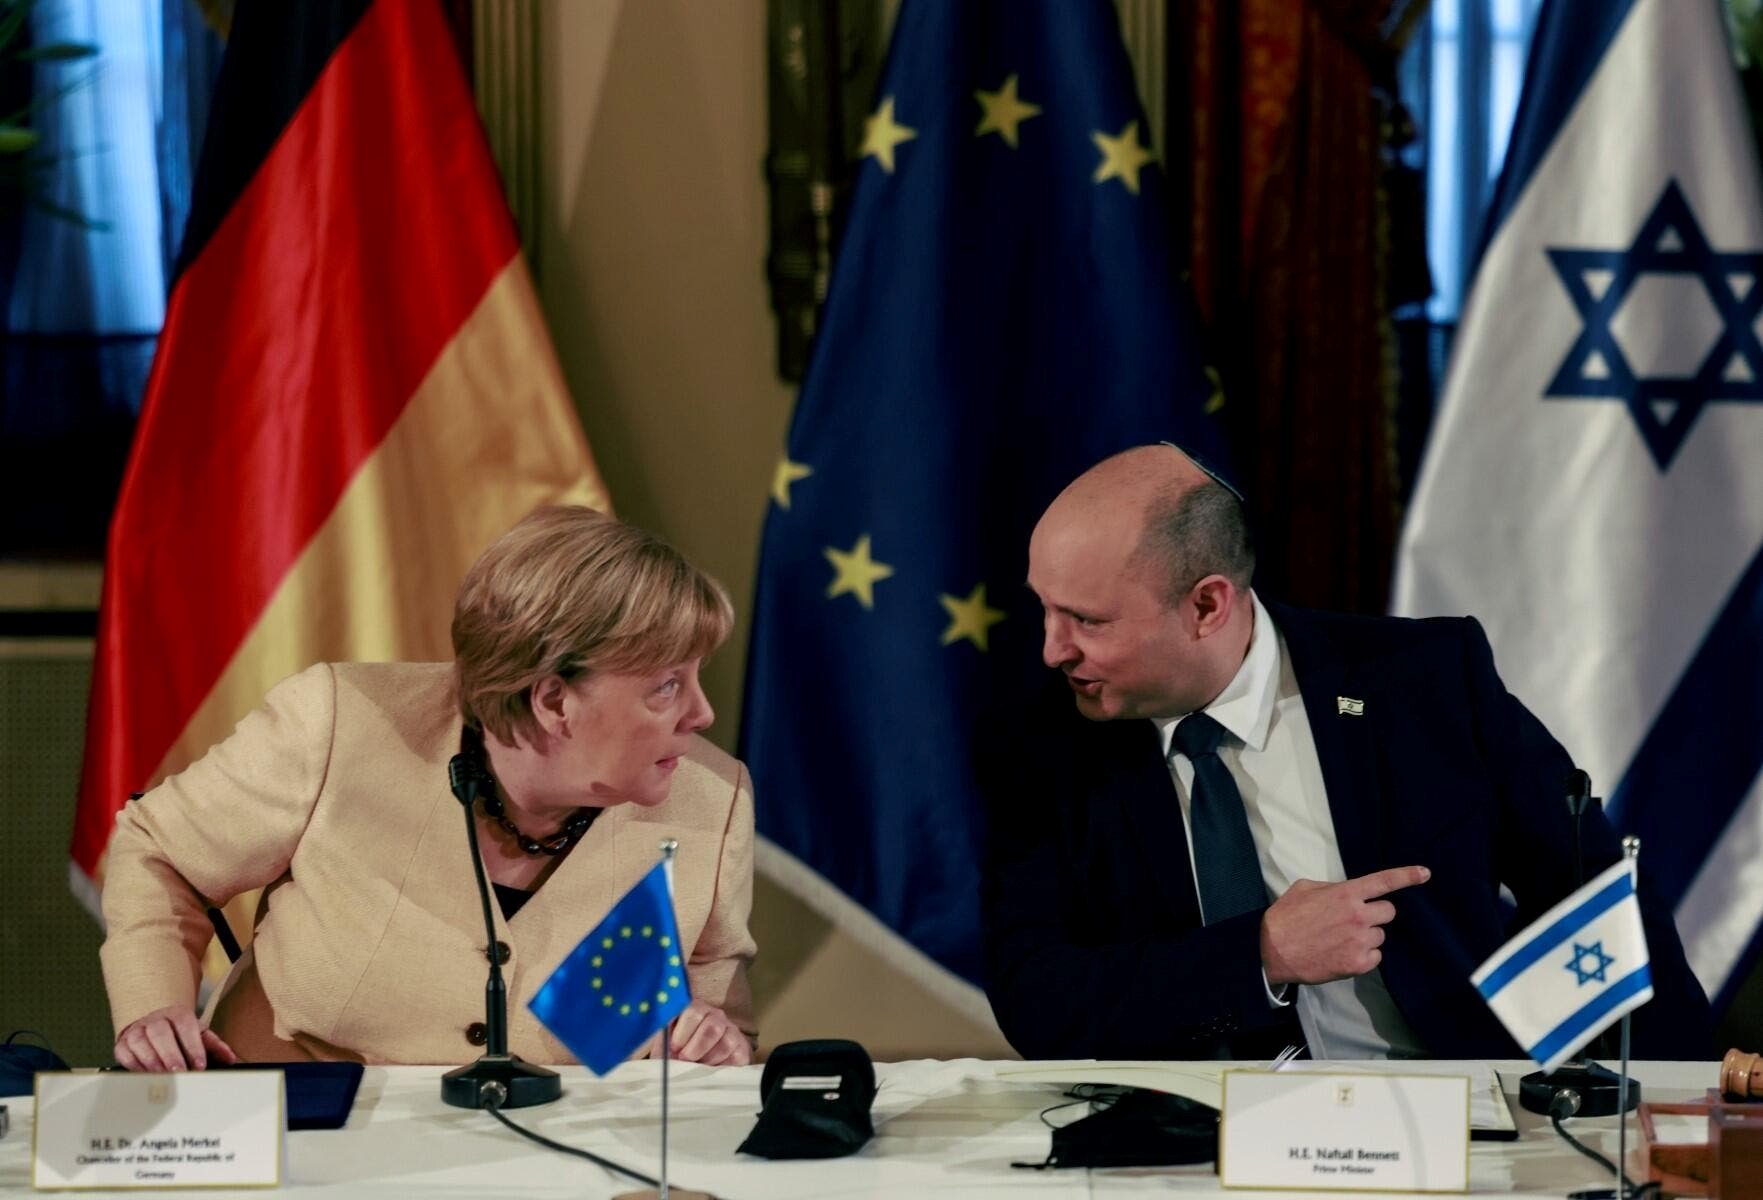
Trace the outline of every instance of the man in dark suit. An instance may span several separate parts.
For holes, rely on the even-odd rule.
[[[1031,540],[1029,582],[1044,607],[1044,661],[1060,672],[1042,703],[998,739],[989,781],[994,808],[985,902],[988,993],[1004,1034],[1027,1057],[1184,1058],[1265,1057],[1302,1038],[1314,1057],[1518,1057],[1518,1050],[1468,982],[1472,971],[1515,930],[1545,911],[1575,887],[1575,838],[1564,791],[1574,766],[1565,751],[1499,680],[1485,636],[1474,619],[1403,620],[1329,614],[1264,603],[1248,588],[1254,557],[1239,497],[1171,446],[1132,449],[1090,469],[1049,506]],[[1637,1057],[1702,1058],[1711,1055],[1709,1010],[1667,913],[1647,901],[1644,847],[1638,872],[1656,997],[1633,1018]],[[1584,868],[1589,876],[1620,856],[1611,826],[1596,812],[1583,821]]]

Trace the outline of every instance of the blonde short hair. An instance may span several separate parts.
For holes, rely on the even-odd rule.
[[[456,694],[463,718],[505,742],[538,740],[539,731],[531,706],[532,687],[553,673],[570,682],[598,672],[645,672],[708,655],[727,638],[734,617],[727,591],[659,538],[595,510],[577,506],[553,506],[536,510],[491,544],[469,569],[459,589],[451,630]]]

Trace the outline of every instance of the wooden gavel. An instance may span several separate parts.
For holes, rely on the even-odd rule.
[[[1737,1049],[1727,1051],[1722,1061],[1720,1075],[1720,1090],[1726,1099],[1744,1102],[1763,1098],[1763,1057],[1756,1053],[1747,1053]]]

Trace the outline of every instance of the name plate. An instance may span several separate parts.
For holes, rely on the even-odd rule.
[[[231,1070],[165,1074],[45,1072],[37,1075],[33,1149],[33,1186],[39,1190],[234,1187],[276,1187],[281,1181],[284,1136],[284,1078],[280,1071]]]
[[[1396,1074],[1242,1071],[1225,1072],[1218,1166],[1222,1185],[1232,1188],[1277,1188],[1358,1192],[1389,1191],[1466,1192],[1468,1187],[1470,1093],[1468,1077]]]

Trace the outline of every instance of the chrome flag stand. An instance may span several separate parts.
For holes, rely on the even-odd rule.
[[[1615,1184],[1609,1188],[1593,1188],[1578,1190],[1569,1194],[1571,1200],[1626,1200],[1641,1195],[1644,1187],[1630,1184],[1625,1174],[1627,1150],[1626,1146],[1630,1051],[1631,1014],[1625,1012],[1620,1021],[1620,1062],[1618,1084],[1618,1150],[1612,1168]],[[1624,856],[1632,862],[1638,859],[1640,838],[1626,835],[1621,842]]]
[[[668,1138],[670,1119],[669,1080],[669,1062],[672,1056],[671,1040],[672,1024],[670,1020],[660,1031],[660,1051],[661,1113],[658,1188],[618,1194],[613,1200],[709,1200],[716,1200],[710,1193],[670,1189],[668,1169]],[[660,849],[664,860],[669,866],[669,876],[671,882],[671,865],[676,855],[678,844],[673,838],[661,842]]]

